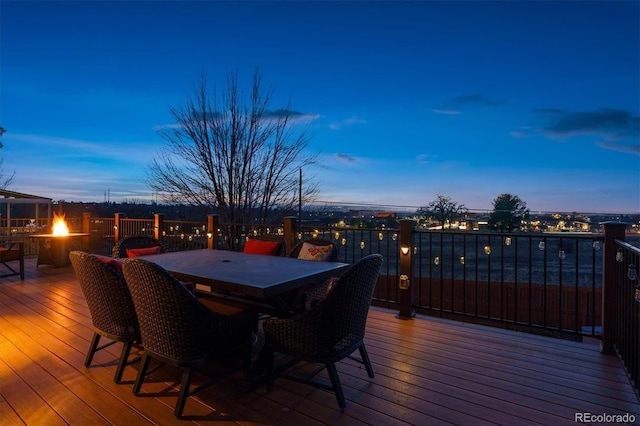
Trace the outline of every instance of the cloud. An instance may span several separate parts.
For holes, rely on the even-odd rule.
[[[593,134],[597,135],[606,134],[615,139],[622,139],[635,136],[637,137],[640,130],[640,117],[633,117],[629,111],[610,109],[601,109],[596,111],[579,112],[547,111],[546,114],[552,116],[552,120],[542,131],[550,137],[569,137],[581,134]]]
[[[612,142],[603,141],[596,144],[605,149],[613,150],[625,153],[630,153],[640,155],[640,143],[632,144],[625,144],[618,141]]]
[[[478,93],[450,98],[445,100],[442,107],[432,109],[432,112],[436,114],[449,115],[457,115],[462,113],[462,110],[468,107],[495,107],[504,104],[504,102],[489,99],[485,95]]]
[[[419,154],[416,158],[417,162],[421,164],[429,164],[433,162],[434,157],[430,155],[426,154]]]
[[[471,104],[480,104],[484,103],[484,95],[476,93],[476,94],[462,96],[451,98],[450,101],[454,104],[465,106]]]
[[[175,129],[182,128],[182,125],[177,123],[172,123],[174,124],[166,124],[156,125],[151,128],[155,131],[157,131],[167,129]]]
[[[580,136],[593,136],[597,138],[596,144],[605,149],[614,150],[622,152],[640,154],[640,117],[635,116],[629,111],[608,108],[604,108],[592,111],[585,111],[579,112],[548,108],[535,110],[534,113],[542,124],[536,127],[524,127],[517,131],[510,132],[515,137],[521,137],[541,134],[551,139],[568,139]]]
[[[347,163],[354,163],[356,162],[356,158],[348,154],[342,153],[337,153],[334,157],[341,161]]]
[[[461,114],[461,111],[457,110],[453,110],[437,109],[432,109],[432,112],[437,114],[446,115],[457,115]]]
[[[338,122],[334,122],[329,125],[329,128],[333,130],[339,130],[344,127],[359,124],[365,124],[368,122],[367,121],[356,116],[352,116],[352,117],[346,119]]]
[[[20,175],[20,170],[29,170],[28,175],[32,169],[58,167],[60,175],[73,175],[76,168],[80,168],[84,165],[93,168],[130,167],[136,169],[143,167],[149,162],[151,155],[148,141],[130,141],[125,142],[109,140],[93,141],[45,135],[29,134],[7,134],[7,140],[3,149],[6,160],[5,166],[15,168]],[[39,173],[34,174],[42,180],[42,176],[52,177],[52,173],[45,172]]]
[[[309,122],[315,120],[319,118],[319,114],[303,113],[296,111],[281,109],[273,111],[266,110],[263,115],[267,120],[273,118],[275,119],[288,117],[289,120],[295,122]]]
[[[508,133],[513,137],[518,138],[522,138],[532,136],[535,132],[532,128],[531,126],[521,126],[519,130],[515,130]]]
[[[60,148],[74,150],[83,150],[98,151],[104,148],[96,143],[83,140],[53,136],[30,134],[22,134],[18,133],[10,135],[11,139],[26,144],[31,144],[45,148],[50,148],[55,149]]]
[[[266,122],[270,121],[274,122],[279,119],[288,118],[290,124],[294,124],[307,123],[320,118],[320,114],[306,113],[301,113],[301,112],[283,109],[277,110],[265,110],[262,115],[262,120]],[[170,123],[168,124],[162,124],[153,126],[153,130],[156,131],[167,129],[179,129],[185,126],[181,123]],[[209,112],[209,119],[225,117],[222,113],[217,112]],[[197,123],[197,119],[195,119],[191,122]]]

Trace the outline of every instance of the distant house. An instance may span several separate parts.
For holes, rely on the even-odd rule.
[[[372,218],[376,217],[377,213],[375,211],[371,210],[350,210],[349,215],[353,218]]]
[[[471,216],[460,220],[459,226],[461,229],[474,230],[488,230],[488,216],[481,215],[483,216]]]
[[[397,215],[396,214],[395,212],[378,212],[377,215],[378,218],[391,218],[395,219]]]

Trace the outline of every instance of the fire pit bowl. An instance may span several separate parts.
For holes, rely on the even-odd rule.
[[[70,264],[69,257],[69,252],[75,250],[82,250],[82,242],[81,238],[90,236],[90,233],[70,233],[66,235],[46,234],[33,234],[29,237],[39,240],[39,245],[37,266],[43,264],[58,267],[65,266]]]

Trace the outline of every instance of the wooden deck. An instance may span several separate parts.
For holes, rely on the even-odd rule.
[[[372,308],[368,322],[366,344],[377,376],[370,381],[359,364],[346,360],[338,365],[347,400],[347,408],[342,413],[331,393],[285,380],[278,380],[274,390],[268,394],[264,386],[249,393],[239,374],[188,399],[184,412],[185,420],[178,420],[173,415],[177,374],[169,368],[158,369],[154,380],[144,382],[140,397],[130,391],[137,367],[126,367],[123,384],[116,385],[112,379],[120,347],[116,345],[98,353],[91,368],[84,368],[83,363],[92,333],[91,319],[83,296],[71,267],[36,267],[35,260],[29,259],[25,282],[16,277],[0,280],[0,425],[84,425],[103,424],[122,425],[155,424],[320,425],[360,424],[383,425],[407,424],[420,425],[450,424],[469,425],[495,424],[512,425],[537,424],[550,425],[575,424],[575,413],[635,414],[635,424],[640,424],[640,404],[617,358],[599,354],[597,342],[580,343],[425,317],[408,320],[398,320],[393,312]]]

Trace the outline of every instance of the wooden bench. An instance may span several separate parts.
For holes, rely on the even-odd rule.
[[[8,242],[0,243],[0,266],[0,278],[20,275],[21,280],[24,280],[24,242],[20,241],[16,241],[12,242]],[[18,262],[17,266],[15,262]]]

